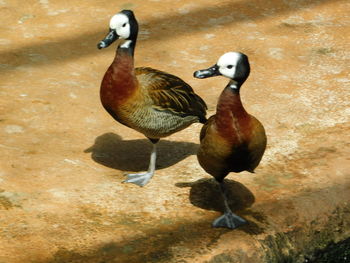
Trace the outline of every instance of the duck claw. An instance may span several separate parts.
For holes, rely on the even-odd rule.
[[[145,186],[150,180],[152,178],[153,174],[148,172],[142,172],[144,173],[127,174],[127,179],[122,182],[125,183],[132,183],[137,185],[141,187]]]
[[[242,225],[247,223],[248,222],[244,219],[236,215],[231,212],[227,212],[223,215],[214,220],[212,224],[213,227],[222,227],[232,229],[234,229]]]

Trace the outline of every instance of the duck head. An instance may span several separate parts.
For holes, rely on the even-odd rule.
[[[105,38],[97,44],[98,49],[106,48],[119,38],[125,41],[119,46],[128,48],[132,43],[134,46],[137,38],[138,30],[138,23],[135,17],[133,12],[130,10],[123,10],[112,17],[110,21],[109,32]]]
[[[221,56],[215,65],[207,69],[199,70],[194,72],[194,77],[201,79],[221,75],[231,79],[229,86],[233,89],[239,90],[240,87],[248,77],[250,72],[250,67],[249,63],[248,58],[245,54],[238,52],[228,52]]]

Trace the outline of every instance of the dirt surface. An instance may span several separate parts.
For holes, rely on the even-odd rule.
[[[270,262],[301,262],[316,250],[350,237],[350,127],[349,122],[350,66],[350,2],[345,0],[291,1],[237,1],[196,1],[172,0],[106,1],[0,0],[0,96],[0,263],[107,262]],[[140,32],[135,54],[136,66],[149,66],[175,74],[190,84],[209,106],[209,115],[214,114],[217,99],[227,80],[220,78],[200,80],[191,77],[194,71],[214,64],[221,55],[228,51],[240,51],[249,55],[252,73],[240,91],[245,108],[264,124],[268,138],[268,149],[255,174],[246,173],[232,174],[227,177],[231,206],[234,211],[248,220],[249,224],[237,230],[211,229],[211,223],[223,210],[217,185],[199,166],[195,154],[198,147],[200,124],[196,124],[159,142],[158,169],[150,184],[143,188],[122,183],[125,171],[138,171],[147,169],[151,145],[142,135],[115,122],[103,109],[99,100],[99,86],[103,75],[113,58],[116,46],[97,51],[96,44],[107,34],[110,16],[124,8],[133,9],[140,24]]]

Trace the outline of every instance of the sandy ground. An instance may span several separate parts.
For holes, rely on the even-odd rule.
[[[105,1],[0,0],[0,152],[0,263],[41,262],[238,262],[276,262],[290,258],[299,263],[315,249],[350,236],[350,179],[349,71],[350,59],[350,2],[345,0],[291,1],[237,1],[195,1],[173,0]],[[142,135],[115,122],[103,109],[99,100],[99,86],[103,75],[113,58],[116,46],[97,51],[96,45],[107,33],[110,16],[125,8],[134,10],[140,24],[140,29],[135,58],[136,66],[150,66],[177,75],[190,84],[209,106],[208,115],[214,114],[217,99],[227,80],[220,78],[200,80],[191,77],[194,71],[214,64],[220,55],[228,51],[240,51],[248,54],[251,65],[251,75],[242,88],[241,95],[246,109],[264,124],[268,137],[268,149],[256,173],[231,174],[228,179],[232,209],[249,221],[248,225],[233,231],[211,228],[211,223],[222,211],[221,199],[216,185],[197,163],[196,156],[200,124],[196,124],[159,142],[158,169],[150,184],[143,188],[121,183],[126,171],[146,170],[151,145]]]

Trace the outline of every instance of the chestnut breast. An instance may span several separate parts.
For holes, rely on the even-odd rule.
[[[115,58],[113,62],[108,69],[105,74],[101,84],[100,95],[101,101],[104,107],[109,109],[113,109],[117,110],[119,106],[126,102],[135,92],[137,89],[137,83],[136,79],[134,75],[133,64],[133,59],[128,53],[120,51],[118,48],[118,53]]]
[[[209,119],[207,123],[203,126],[201,133],[201,144],[197,155],[200,164],[207,172],[218,179],[222,179],[230,172],[240,172],[245,170],[253,172],[261,159],[266,146],[266,137],[264,129],[260,122],[255,118],[247,113],[243,107],[238,93],[233,93],[232,91],[225,89],[220,97],[217,109],[217,113]]]
[[[128,117],[130,113],[135,111],[135,108],[142,108],[142,105],[138,105],[144,101],[139,97],[143,95],[139,93],[138,83],[134,73],[134,65],[132,56],[126,51],[122,49],[118,49],[114,60],[105,74],[101,84],[100,95],[101,103],[109,114],[116,120],[125,125],[130,127]]]

